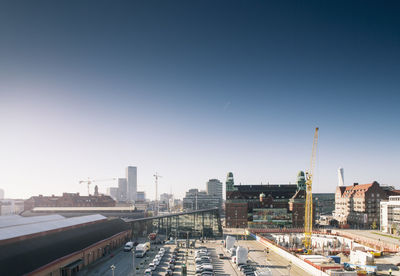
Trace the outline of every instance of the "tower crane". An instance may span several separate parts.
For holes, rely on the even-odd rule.
[[[88,178],[87,180],[81,180],[80,179],[79,184],[84,183],[88,184],[87,185],[88,195],[90,195],[90,186],[93,182],[97,182],[110,181],[116,180],[116,178],[104,179],[92,179]]]
[[[155,201],[156,205],[156,215],[158,215],[159,211],[158,193],[158,179],[163,176],[159,175],[157,172],[153,175],[155,178],[155,185],[156,199],[155,197],[156,203]]]
[[[313,142],[312,152],[310,166],[309,170],[306,173],[306,194],[305,211],[304,234],[304,239],[303,243],[305,247],[305,254],[311,254],[312,250],[312,239],[311,241],[312,236],[313,216],[313,208],[312,189],[312,185],[314,172],[314,168],[316,160],[316,154],[318,138],[318,134],[319,128],[317,127],[315,131]]]

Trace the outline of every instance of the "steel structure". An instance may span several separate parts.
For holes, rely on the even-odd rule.
[[[312,244],[311,239],[312,235],[313,217],[313,208],[312,189],[312,185],[316,158],[316,154],[318,138],[318,134],[319,128],[317,127],[315,131],[313,143],[311,159],[309,171],[306,172],[306,195],[305,210],[304,233],[304,241],[303,241],[305,248],[305,253],[311,254],[312,248]]]
[[[156,202],[155,211],[155,215],[158,215],[159,211],[159,207],[158,194],[158,179],[162,177],[163,176],[159,175],[157,172],[153,175],[155,178],[155,204]]]

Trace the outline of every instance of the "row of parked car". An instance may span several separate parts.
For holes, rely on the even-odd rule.
[[[147,276],[151,276],[153,273],[155,271],[162,261],[163,257],[164,257],[166,252],[165,248],[160,248],[159,252],[157,254],[153,260],[149,265],[149,266],[145,271],[145,275]],[[166,276],[172,276],[175,269],[176,262],[178,259],[179,248],[175,248],[171,255],[170,259],[168,260],[168,264],[167,269],[165,273]]]
[[[155,271],[158,265],[160,264],[163,257],[165,253],[165,248],[160,248],[159,252],[156,255],[152,262],[148,264],[150,265],[148,267],[145,271],[145,275],[152,275],[153,271]]]
[[[213,268],[211,255],[207,248],[205,247],[200,247],[199,249],[195,251],[195,255],[196,273],[197,276],[214,276],[214,268]]]
[[[255,269],[251,266],[247,264],[239,264],[238,267],[241,272],[243,276],[255,276]]]

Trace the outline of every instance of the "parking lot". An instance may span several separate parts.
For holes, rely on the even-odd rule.
[[[207,250],[210,260],[209,264],[212,264],[213,273],[218,276],[238,275],[243,275],[236,265],[231,260],[223,246],[221,239],[207,241],[203,243],[197,241],[195,247],[187,248],[185,242],[178,242],[179,247],[174,244],[151,245],[150,249],[143,258],[135,257],[135,268],[136,275],[146,275],[145,272],[161,248],[164,248],[165,252],[159,263],[151,275],[167,275],[168,264],[172,256],[174,251],[178,247],[174,269],[170,275],[181,275],[182,267],[186,265],[187,271],[187,275],[196,275],[196,260],[195,252],[204,246]],[[291,266],[288,262],[272,252],[267,253],[264,246],[253,240],[238,240],[238,245],[248,248],[249,252],[248,257],[250,268],[259,269],[267,268],[271,270],[273,276],[284,275],[298,275],[300,276],[309,275],[297,267]],[[121,249],[111,258],[107,258],[85,270],[80,272],[79,275],[112,275],[111,265],[115,265],[114,276],[121,276],[134,275],[132,267],[133,260],[133,256],[131,252],[125,252]],[[222,258],[219,258],[219,254],[222,254]]]

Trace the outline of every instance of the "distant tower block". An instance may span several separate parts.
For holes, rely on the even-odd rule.
[[[341,166],[338,170],[338,186],[344,186],[344,170]]]

